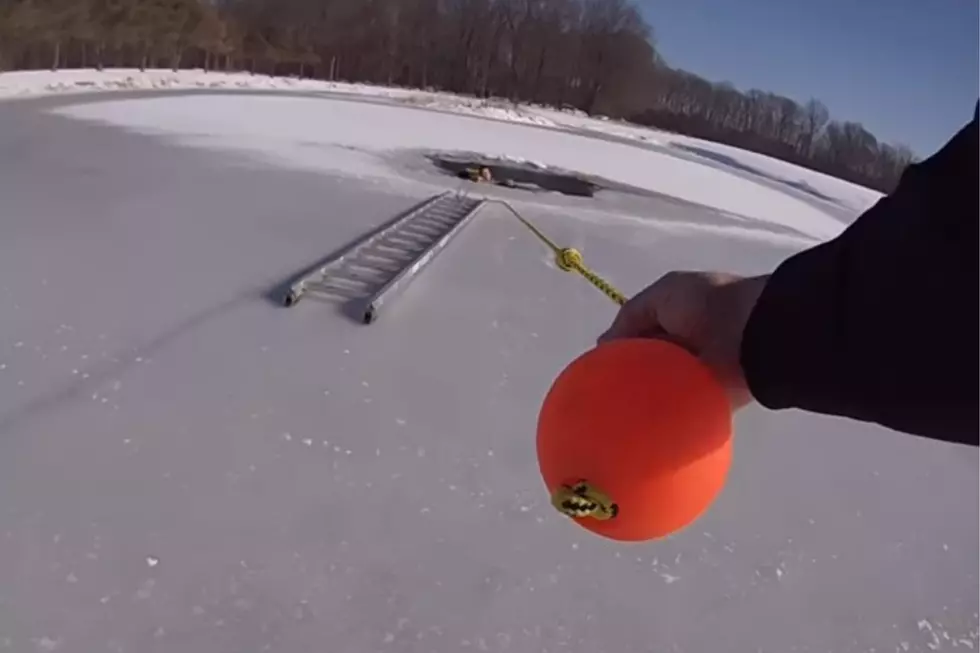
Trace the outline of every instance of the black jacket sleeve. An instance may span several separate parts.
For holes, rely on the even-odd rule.
[[[939,440],[977,445],[980,428],[980,382],[978,378],[980,347],[978,261],[980,179],[977,114],[972,121],[931,157],[907,168],[896,190],[864,213],[837,238],[788,258],[772,274],[748,320],[741,345],[741,364],[751,393],[762,405],[772,409],[796,408],[877,423],[895,430]]]

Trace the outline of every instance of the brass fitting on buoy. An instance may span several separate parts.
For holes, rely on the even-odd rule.
[[[615,518],[619,513],[618,505],[602,492],[584,480],[571,485],[562,485],[552,494],[551,503],[558,511],[569,517],[579,519],[589,517],[602,521]]]

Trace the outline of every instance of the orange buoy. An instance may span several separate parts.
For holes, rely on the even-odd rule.
[[[556,378],[543,403],[538,420],[537,447],[540,469],[555,506],[590,531],[615,540],[640,541],[666,536],[692,523],[708,508],[724,486],[731,460],[732,414],[727,394],[709,370],[686,350],[669,342],[650,339],[626,339],[603,344],[577,358]]]

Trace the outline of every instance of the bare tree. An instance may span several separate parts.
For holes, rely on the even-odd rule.
[[[95,66],[189,66],[436,88],[464,93],[567,106],[719,141],[784,159],[883,190],[891,189],[913,157],[909,148],[882,144],[860,124],[831,121],[827,108],[814,98],[803,104],[759,89],[743,92],[726,83],[713,83],[691,73],[670,67],[658,55],[650,28],[633,0],[0,0],[0,69]]]
[[[812,155],[814,143],[819,135],[826,125],[829,119],[829,112],[826,107],[816,99],[811,99],[804,105],[800,138],[797,151],[801,156],[808,157]]]

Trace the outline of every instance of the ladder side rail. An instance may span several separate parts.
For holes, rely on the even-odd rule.
[[[472,221],[484,204],[484,200],[475,200],[475,204],[444,234],[423,251],[408,265],[387,283],[375,292],[373,296],[368,300],[361,318],[365,324],[371,324],[377,319],[380,309],[384,304],[388,304],[399,295],[410,282],[415,277],[441,253],[456,235]]]

